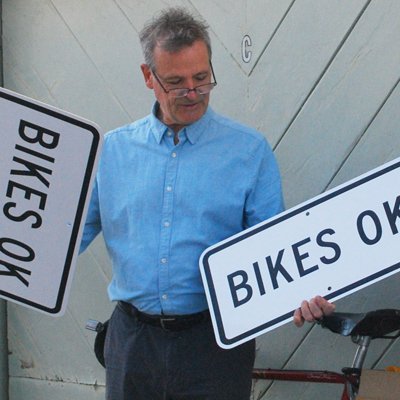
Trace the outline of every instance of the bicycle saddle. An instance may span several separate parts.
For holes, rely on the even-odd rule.
[[[372,311],[365,313],[344,313],[336,312],[328,316],[325,316],[318,322],[322,327],[327,328],[333,332],[346,336],[368,336],[373,339],[378,338],[396,338],[400,336],[400,310],[392,309],[382,309],[380,310]],[[387,336],[387,335],[397,331],[397,333],[392,336]]]

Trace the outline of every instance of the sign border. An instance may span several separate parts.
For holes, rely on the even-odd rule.
[[[97,128],[86,122],[75,117],[69,113],[64,114],[52,106],[41,103],[22,95],[17,96],[13,94],[7,89],[0,87],[0,97],[18,104],[24,107],[29,108],[57,119],[82,128],[92,133],[93,137],[82,187],[79,197],[75,218],[72,226],[70,239],[67,252],[65,259],[64,266],[55,306],[52,308],[7,292],[0,289],[0,295],[7,299],[11,299],[23,304],[50,314],[57,314],[62,310],[63,302],[74,255],[74,252],[87,197],[90,185],[91,177],[96,164],[96,156],[101,140],[101,134]]]
[[[232,338],[227,338],[225,332],[222,322],[221,314],[215,289],[212,278],[211,268],[208,260],[214,254],[224,249],[250,237],[296,215],[304,212],[341,194],[349,191],[361,185],[400,167],[400,159],[396,159],[387,165],[365,174],[360,177],[331,190],[292,209],[285,213],[265,222],[236,235],[231,239],[224,240],[219,246],[218,244],[205,251],[201,257],[201,261],[205,278],[207,283],[209,299],[210,299],[220,340],[222,344],[228,347],[232,347],[235,343],[240,342],[247,338],[255,335],[259,332],[263,331],[292,317],[294,310],[284,314],[279,317],[260,325]],[[400,268],[400,260],[399,262],[367,277],[337,290],[325,296],[327,300],[343,296],[343,294],[369,282],[375,280]]]

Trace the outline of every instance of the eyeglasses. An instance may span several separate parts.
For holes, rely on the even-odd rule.
[[[180,88],[166,89],[162,83],[156,72],[152,68],[152,72],[157,81],[166,94],[170,94],[172,97],[176,98],[185,97],[192,91],[199,95],[204,95],[209,93],[217,84],[214,72],[211,61],[210,60],[210,65],[213,81],[213,82],[206,84],[199,85],[193,88]]]

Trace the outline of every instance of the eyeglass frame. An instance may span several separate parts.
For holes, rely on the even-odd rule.
[[[217,84],[212,64],[210,59],[209,63],[211,70],[211,71],[213,82],[208,83],[199,85],[192,88],[176,88],[167,90],[163,85],[160,79],[154,69],[151,69],[151,71],[154,76],[161,87],[166,94],[168,94],[175,91],[182,90],[180,91],[185,90],[186,92],[184,95],[180,96],[173,96],[176,98],[186,97],[193,90],[196,94],[203,95],[210,93],[212,90]],[[198,93],[197,89],[202,87],[203,86],[210,86],[208,85],[212,85],[208,93]]]

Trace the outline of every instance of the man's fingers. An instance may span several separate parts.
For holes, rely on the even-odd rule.
[[[317,300],[319,303],[319,305],[322,310],[324,315],[328,315],[332,314],[335,310],[336,306],[332,303],[320,296],[319,295]]]
[[[295,311],[293,318],[293,320],[296,326],[301,327],[304,323],[304,321],[311,322],[321,319],[324,315],[328,315],[332,313],[335,309],[335,305],[320,296],[316,296],[308,301],[302,301],[300,308]]]
[[[322,318],[324,314],[322,308],[321,300],[317,298],[312,298],[309,302],[309,308],[312,318],[307,320],[311,322],[312,321],[321,319]]]
[[[312,304],[312,300],[308,301],[303,301],[301,304],[300,310],[302,318],[306,321],[309,322],[313,322],[315,318],[313,313],[313,309],[317,306],[313,305]]]
[[[328,315],[332,314],[335,311],[336,305],[328,301],[324,298],[320,296],[316,296],[314,299],[315,303],[319,308],[322,312],[323,315]]]
[[[304,323],[304,319],[302,315],[301,309],[299,308],[297,309],[296,309],[293,316],[293,320],[294,324],[298,327],[302,327]]]

